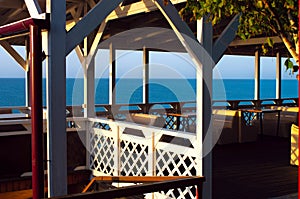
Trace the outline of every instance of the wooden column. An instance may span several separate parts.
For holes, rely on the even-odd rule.
[[[254,81],[255,81],[254,88],[254,98],[255,100],[259,100],[260,98],[260,52],[257,50],[255,53],[255,66]]]
[[[66,122],[66,47],[66,2],[59,0],[49,0],[49,4],[47,4],[47,12],[50,13],[50,29],[48,33],[47,60],[46,72],[47,82],[47,108],[48,112],[47,121],[47,145],[48,185],[48,197],[67,195],[67,145]]]
[[[282,84],[281,79],[282,79],[281,74],[281,56],[279,52],[277,52],[276,57],[276,99],[281,99],[281,82]]]
[[[143,102],[144,104],[148,104],[149,102],[149,51],[145,46],[143,49]]]
[[[42,58],[41,54],[42,52],[41,31],[39,27],[35,25],[30,25],[30,64],[31,70],[30,74],[31,100],[31,109],[32,131],[31,139],[32,167],[32,183],[33,199],[39,199],[44,197],[44,180],[43,157],[43,118],[42,95]]]
[[[208,151],[213,148],[213,144],[211,128],[211,122],[210,124],[212,114],[211,101],[211,95],[210,91],[212,90],[212,73],[213,67],[210,62],[203,61],[201,68],[203,70],[198,71],[196,76],[197,84],[196,102],[197,102],[197,132],[202,131],[202,139],[206,138],[207,139],[203,146],[204,151]],[[197,38],[207,52],[208,56],[212,56],[212,34],[213,36],[212,24],[206,22],[206,16],[200,20],[197,21]],[[203,175],[207,179],[203,185],[203,198],[212,198],[212,153],[211,151],[206,154],[203,154]],[[202,124],[202,127],[199,125],[198,124]]]
[[[26,62],[27,70],[25,70],[25,106],[29,107],[30,105],[31,107],[30,91],[30,75],[29,58],[30,51],[29,46],[29,41],[27,40],[25,40],[26,54]]]
[[[114,49],[112,42],[110,45],[110,51],[109,68],[109,104],[112,104],[110,105],[116,104],[116,93],[115,89],[116,81],[116,60],[115,52],[116,54],[115,47]]]
[[[95,115],[95,91],[94,93],[95,87],[95,62],[94,58],[93,58],[90,63],[85,70],[84,79],[84,106],[85,104],[84,111],[84,117],[94,117]]]

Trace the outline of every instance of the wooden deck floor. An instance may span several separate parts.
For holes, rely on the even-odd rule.
[[[289,164],[290,145],[288,139],[264,136],[263,139],[259,138],[257,142],[249,143],[215,146],[213,153],[213,199],[263,199],[281,196],[294,193],[297,193],[298,168]]]

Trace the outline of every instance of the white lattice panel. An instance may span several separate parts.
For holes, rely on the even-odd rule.
[[[112,133],[112,130],[108,130],[100,129],[93,128],[93,130],[90,134],[90,167],[91,169],[96,171],[97,172],[104,173],[110,175],[118,175],[118,147],[117,136]]]
[[[128,141],[123,141],[125,140],[121,141],[120,154],[121,161],[120,162],[120,167],[121,175],[130,176],[142,176],[149,175],[149,146],[144,145],[139,143]]]
[[[195,134],[191,133],[170,131],[163,129],[124,122],[116,122],[109,120],[98,120],[93,122],[103,123],[110,126],[110,130],[91,128],[90,146],[91,148],[91,169],[103,173],[110,175],[143,176],[147,175],[166,176],[192,176],[201,175],[201,151]],[[195,187],[186,187],[188,188],[170,190],[163,195],[172,198],[195,198]]]

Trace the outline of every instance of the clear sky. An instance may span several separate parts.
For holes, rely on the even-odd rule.
[[[150,52],[150,78],[195,78],[195,68],[191,60],[187,54],[181,53],[172,53]],[[224,56],[216,66],[214,70],[214,78],[233,79],[254,79],[254,57],[246,56]],[[139,77],[142,73],[142,52],[130,51],[125,51],[117,50],[117,77]],[[23,69],[0,47],[0,55],[1,59],[0,70],[0,78],[11,77],[22,78],[25,74]],[[276,58],[268,57],[261,57],[261,79],[275,79],[275,72]],[[96,60],[96,77],[108,77],[108,50],[102,50],[97,53]],[[81,68],[80,63],[75,53],[73,51],[67,58],[67,77],[77,77]],[[285,72],[285,66],[283,65],[285,58],[282,58],[282,79],[295,79],[295,75],[291,76],[288,72]],[[24,57],[24,47],[15,47],[16,50]],[[219,71],[220,77],[217,77],[216,69]]]

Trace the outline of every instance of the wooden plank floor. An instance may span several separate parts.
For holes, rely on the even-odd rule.
[[[290,194],[297,193],[298,168],[289,164],[290,145],[288,139],[284,138],[270,137],[264,136],[263,139],[259,138],[257,142],[216,146],[213,151],[213,172],[212,176],[213,180],[213,199],[263,199],[281,196]]]

